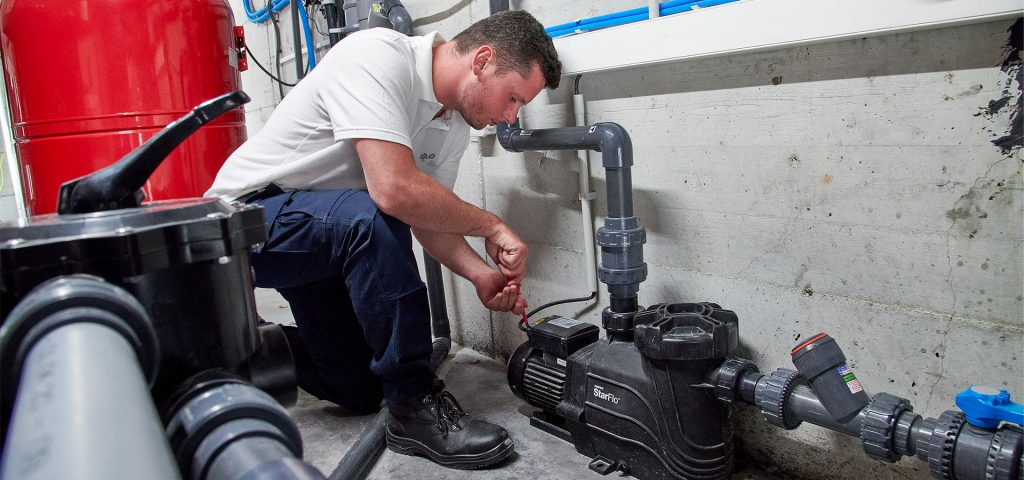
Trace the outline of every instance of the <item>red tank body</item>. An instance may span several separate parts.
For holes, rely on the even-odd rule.
[[[132,0],[4,0],[0,6],[0,46],[26,205],[32,215],[54,213],[60,184],[109,165],[201,102],[240,88],[238,61],[233,15],[226,0],[191,0],[164,2]],[[244,111],[238,108],[203,127],[174,151],[155,172],[144,187],[148,201],[201,196],[208,189],[225,158],[246,139]]]

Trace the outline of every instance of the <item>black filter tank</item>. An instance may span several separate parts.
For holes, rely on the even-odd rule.
[[[236,369],[257,351],[257,318],[253,301],[242,301],[253,296],[248,249],[265,238],[262,210],[255,206],[233,205],[215,199],[191,199],[155,202],[137,208],[80,214],[39,216],[24,222],[0,225],[0,302],[3,306],[2,318],[32,289],[46,280],[68,274],[85,273],[97,276],[126,290],[139,300],[152,318],[162,352],[159,388],[178,383],[194,373],[210,368]]]
[[[78,274],[88,274],[129,292],[142,306],[151,320],[159,345],[159,373],[151,388],[158,407],[170,404],[187,379],[211,369],[251,382],[287,405],[295,401],[294,369],[290,352],[278,327],[258,324],[248,252],[266,239],[264,216],[261,207],[207,199],[171,200],[142,204],[141,186],[172,149],[210,120],[249,101],[247,96],[238,90],[202,104],[109,167],[62,185],[57,214],[0,223],[0,325],[4,325],[13,308],[39,285],[56,278]],[[6,426],[13,405],[18,376],[6,375],[0,378],[0,431]],[[0,365],[7,369],[17,364],[17,347],[0,352]]]
[[[655,304],[634,316],[632,329],[621,329],[601,340],[597,326],[558,316],[545,318],[528,331],[529,341],[520,346],[511,356],[507,376],[513,393],[542,410],[531,416],[531,424],[573,443],[579,452],[593,459],[589,467],[603,475],[618,470],[643,480],[666,479],[722,479],[731,474],[733,457],[731,409],[714,398],[705,378],[735,349],[738,339],[737,315],[712,303]]]

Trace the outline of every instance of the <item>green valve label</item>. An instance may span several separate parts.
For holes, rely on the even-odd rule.
[[[852,394],[855,394],[863,391],[863,387],[856,378],[852,370],[844,363],[835,369],[841,376]]]

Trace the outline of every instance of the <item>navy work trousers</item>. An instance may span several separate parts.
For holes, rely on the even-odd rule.
[[[283,192],[264,197],[257,195],[248,202],[264,206],[269,238],[262,247],[250,254],[257,287],[276,289],[289,303],[305,348],[294,346],[298,385],[317,397],[356,411],[372,411],[379,407],[382,398],[395,403],[412,399],[426,392],[435,378],[429,367],[431,340],[428,299],[412,249],[410,228],[400,221],[381,212],[365,190],[340,190]]]

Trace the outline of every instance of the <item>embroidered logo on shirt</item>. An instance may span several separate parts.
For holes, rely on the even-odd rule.
[[[419,156],[419,160],[427,166],[430,167],[436,167],[437,163],[435,159],[437,155],[433,153],[421,153]]]

